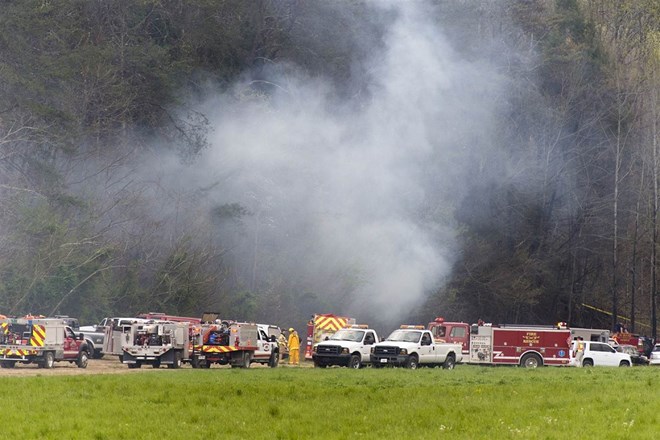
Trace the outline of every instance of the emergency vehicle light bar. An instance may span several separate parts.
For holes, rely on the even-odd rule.
[[[417,329],[422,330],[426,328],[422,325],[401,325],[400,329]]]

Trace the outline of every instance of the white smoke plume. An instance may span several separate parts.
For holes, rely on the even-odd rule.
[[[451,211],[461,198],[461,183],[468,179],[465,164],[479,160],[479,151],[486,148],[499,86],[493,68],[484,62],[468,61],[454,51],[441,31],[418,2],[375,3],[375,7],[388,7],[395,15],[383,44],[368,61],[370,77],[358,79],[369,86],[362,95],[348,103],[338,102],[332,83],[295,74],[295,67],[268,81],[276,85],[273,96],[257,94],[249,81],[239,83],[228,93],[210,98],[199,107],[214,127],[209,147],[192,169],[169,171],[182,184],[208,188],[208,198],[214,206],[236,203],[246,208],[250,215],[243,219],[240,236],[235,228],[220,237],[248,287],[256,291],[284,279],[288,287],[311,293],[333,310],[318,310],[314,312],[377,316],[383,322],[397,323],[441,283],[449,273],[455,251]]]

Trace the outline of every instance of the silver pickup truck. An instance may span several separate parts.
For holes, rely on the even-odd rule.
[[[458,343],[441,343],[435,342],[431,332],[422,326],[403,326],[393,332],[383,341],[373,345],[371,349],[370,359],[372,367],[377,368],[390,365],[395,366],[402,366],[412,369],[416,369],[420,366],[441,366],[446,369],[453,369],[456,363],[462,361],[462,346]]]

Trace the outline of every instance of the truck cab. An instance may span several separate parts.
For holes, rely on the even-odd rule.
[[[351,368],[358,369],[371,362],[370,357],[371,347],[378,342],[378,336],[375,330],[371,329],[365,325],[354,325],[339,330],[330,336],[325,340],[320,342],[314,346],[312,356],[315,367],[323,368],[333,365],[346,366]]]
[[[277,341],[277,336],[281,333],[281,329],[278,326],[265,324],[257,324],[257,348],[254,352],[251,363],[260,363],[273,368],[277,367],[279,362],[279,347]]]
[[[470,325],[463,322],[446,322],[443,317],[439,317],[428,324],[427,329],[432,332],[433,337],[437,342],[460,343],[462,347],[462,353],[465,357],[469,355],[470,334]]]

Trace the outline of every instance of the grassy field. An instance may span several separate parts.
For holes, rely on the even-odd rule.
[[[518,368],[459,366],[454,370],[430,369],[365,369],[357,371],[344,369],[283,368],[223,369],[197,370],[192,369],[148,371],[128,375],[7,377],[0,381],[4,438],[47,439],[339,439],[355,438],[376,439],[426,439],[445,438],[490,439],[530,438],[535,439],[650,439],[658,436],[660,400],[657,378],[660,370],[652,367],[583,369],[567,368],[544,368],[528,370]]]

